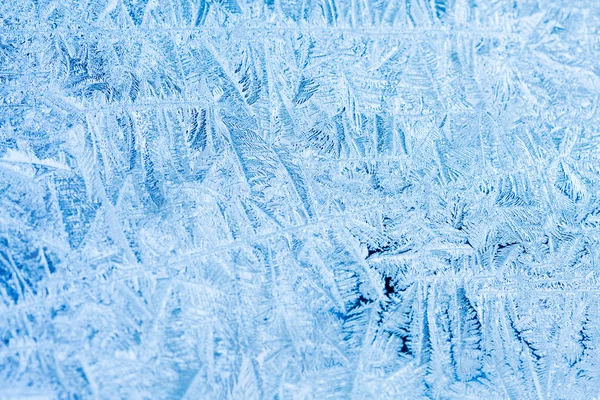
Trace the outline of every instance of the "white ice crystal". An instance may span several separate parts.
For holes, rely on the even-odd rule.
[[[577,0],[0,0],[0,399],[591,399],[600,396],[600,110],[600,1]]]

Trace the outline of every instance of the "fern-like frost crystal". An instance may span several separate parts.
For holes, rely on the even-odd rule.
[[[600,111],[600,2],[577,0],[57,0],[0,1],[0,399],[592,399],[600,396]]]

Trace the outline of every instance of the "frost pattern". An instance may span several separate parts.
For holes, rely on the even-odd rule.
[[[599,342],[600,124],[600,3],[588,0],[160,0],[5,0],[0,5],[0,399],[592,399],[600,394]]]

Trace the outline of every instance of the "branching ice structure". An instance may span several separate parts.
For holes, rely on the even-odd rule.
[[[589,399],[600,396],[600,253],[598,245],[600,228],[600,2],[589,0],[7,0],[0,2],[0,399]]]

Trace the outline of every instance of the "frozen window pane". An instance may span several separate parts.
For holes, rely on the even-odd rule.
[[[80,0],[0,0],[0,399],[592,399],[600,395],[600,252],[600,63],[600,2],[588,0]]]

